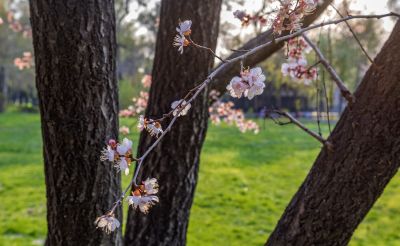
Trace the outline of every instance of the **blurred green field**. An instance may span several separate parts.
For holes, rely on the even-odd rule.
[[[292,126],[280,127],[266,121],[266,127],[257,135],[250,133],[242,134],[236,129],[228,126],[210,127],[202,154],[199,179],[189,227],[188,246],[207,245],[262,245],[272,230],[287,204],[303,180],[320,149],[320,144]],[[35,114],[10,113],[0,114],[0,245],[42,245],[46,235],[46,214],[44,176],[43,172],[39,116]],[[351,241],[351,245],[400,245],[400,226],[398,222],[400,217],[400,181],[397,175],[387,188],[384,194],[359,228]],[[131,125],[132,120],[122,119],[120,124]],[[130,137],[137,139],[137,132]],[[309,126],[315,129],[315,124]],[[128,182],[126,177],[123,181]]]

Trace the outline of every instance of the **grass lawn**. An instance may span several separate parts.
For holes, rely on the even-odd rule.
[[[228,126],[210,127],[202,154],[199,179],[189,227],[188,246],[207,245],[262,245],[273,229],[288,202],[302,182],[320,149],[320,144],[293,126],[277,126],[267,121],[265,127],[258,136],[251,133],[242,134],[236,129]],[[10,113],[0,114],[0,245],[42,245],[46,235],[46,217],[45,194],[39,115],[35,114]],[[350,245],[400,245],[400,191],[400,181],[397,175],[387,188],[384,194],[355,233]],[[120,124],[133,124],[130,120],[122,119]],[[136,131],[131,137],[137,139]],[[124,178],[123,182],[126,183],[128,178]],[[315,124],[309,126],[315,129]]]

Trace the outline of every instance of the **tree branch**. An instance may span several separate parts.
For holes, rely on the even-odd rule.
[[[322,64],[330,74],[332,78],[335,82],[340,90],[343,97],[347,100],[350,105],[354,103],[355,99],[351,92],[348,89],[341,78],[339,76],[335,70],[329,62],[324,56],[319,48],[303,33],[302,35],[304,39],[316,53],[318,56]]]
[[[285,125],[289,123],[292,123],[297,126],[305,132],[320,142],[324,145],[327,146],[328,149],[332,151],[333,149],[333,145],[328,141],[316,133],[309,129],[299,121],[290,114],[290,113],[279,110],[274,110],[270,112],[272,112],[289,119],[289,122],[282,123],[280,122],[276,122],[272,116],[269,117],[274,120],[274,122],[279,124],[280,125]]]
[[[215,83],[211,86],[211,90],[213,89],[218,91],[222,95],[225,93],[227,84],[228,84],[231,78],[235,76],[240,69],[240,61],[226,65],[222,72],[215,77]],[[272,29],[269,29],[256,37],[250,40],[245,44],[239,48],[232,50],[235,51],[224,60],[228,60],[240,56],[244,51],[248,51],[253,48],[263,43],[273,41],[274,37]],[[268,58],[283,47],[284,43],[282,42],[277,42],[261,49],[255,54],[250,55],[246,56],[246,65],[251,67],[263,61]],[[303,21],[303,27],[307,27],[313,23],[324,11],[330,4],[334,0],[325,0],[321,6],[318,6],[314,13],[305,17]],[[287,31],[282,33],[281,37],[288,35],[290,33]],[[219,68],[223,64],[219,64],[215,69]]]

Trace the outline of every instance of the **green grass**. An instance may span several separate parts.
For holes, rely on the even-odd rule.
[[[273,229],[288,202],[302,182],[320,149],[320,144],[292,126],[277,126],[267,121],[266,126],[257,136],[251,133],[242,134],[236,129],[228,126],[210,127],[201,158],[200,175],[190,221],[188,239],[188,246],[206,245],[262,245]],[[39,115],[34,114],[10,113],[0,114],[0,245],[42,245],[46,235],[46,217],[45,194]],[[400,245],[400,226],[397,222],[400,215],[400,182],[397,175],[387,188],[385,192],[353,236],[351,245]],[[131,125],[132,120],[122,119],[120,124]],[[137,139],[137,133],[133,133],[131,137]],[[127,183],[127,177],[122,182]]]

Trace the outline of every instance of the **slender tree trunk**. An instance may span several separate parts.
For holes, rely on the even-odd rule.
[[[100,163],[99,157],[107,139],[117,137],[118,114],[118,105],[117,84],[115,74],[115,50],[116,46],[115,31],[114,0],[104,0],[83,1],[79,0],[58,1],[44,0],[31,0],[30,5],[35,57],[36,81],[41,117],[46,182],[48,233],[46,245],[121,245],[121,231],[108,235],[96,229],[94,223],[95,218],[105,213],[112,205],[120,191],[120,177],[109,164]]]
[[[378,69],[373,66],[369,69],[355,94],[356,101],[351,109],[347,108],[344,112],[329,140],[334,144],[334,151],[330,152],[324,147],[304,182],[286,209],[276,228],[265,245],[347,245],[354,231],[381,194],[387,184],[397,171],[400,163],[400,21],[394,28],[392,34],[375,60]]]
[[[193,199],[198,173],[200,152],[206,134],[208,115],[208,104],[207,93],[202,93],[192,105],[192,108],[186,116],[180,117],[171,131],[148,157],[143,164],[143,168],[139,176],[141,180],[148,177],[154,177],[158,179],[160,184],[160,203],[153,208],[147,216],[137,211],[129,210],[125,239],[126,245],[170,245],[185,245],[189,214]],[[172,41],[176,33],[175,29],[179,19],[184,20],[189,19],[193,20],[192,31],[192,39],[199,43],[211,48],[215,49],[217,41],[221,0],[186,1],[177,0],[161,1],[160,25],[156,45],[156,51],[152,74],[153,82],[150,91],[148,108],[145,115],[153,118],[169,111],[173,101],[181,99],[189,90],[206,78],[212,67],[214,58],[208,51],[188,47],[182,56],[172,45]],[[139,154],[143,153],[154,140],[144,131],[141,136],[138,150]]]

